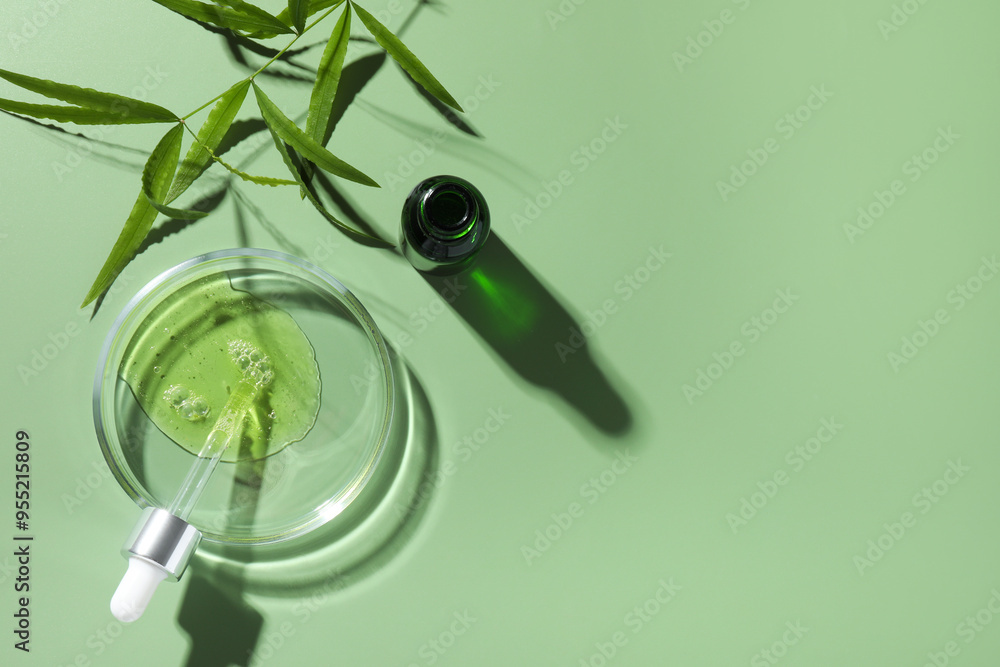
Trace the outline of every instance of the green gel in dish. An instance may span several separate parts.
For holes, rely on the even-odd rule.
[[[229,441],[221,461],[262,459],[303,438],[315,423],[320,405],[321,381],[313,347],[292,317],[280,308],[245,291],[233,288],[226,274],[214,274],[180,287],[149,314],[123,357],[119,372],[148,418],[170,439],[193,454],[201,452],[212,431],[225,431]]]

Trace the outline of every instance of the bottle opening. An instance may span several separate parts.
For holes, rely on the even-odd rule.
[[[433,227],[450,235],[462,231],[468,225],[473,214],[471,200],[462,193],[451,189],[432,192],[425,202],[424,212],[428,221]]]

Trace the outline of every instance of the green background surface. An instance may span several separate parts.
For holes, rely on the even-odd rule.
[[[190,580],[163,586],[142,621],[124,629],[109,615],[108,601],[125,567],[117,551],[139,511],[104,470],[91,415],[91,389],[99,348],[118,311],[145,281],[194,254],[242,245],[289,251],[318,263],[354,290],[389,336],[410,333],[413,342],[398,351],[427,394],[438,470],[449,470],[391,555],[359,575],[293,597],[248,591],[244,599],[263,619],[252,665],[924,665],[995,666],[1000,645],[997,515],[997,305],[997,86],[999,5],[986,1],[809,3],[755,0],[672,3],[519,2],[448,3],[422,9],[403,38],[465,107],[482,140],[453,130],[388,63],[347,111],[329,146],[384,185],[379,191],[344,185],[349,201],[385,235],[394,238],[404,195],[424,176],[453,172],[479,185],[493,209],[493,230],[579,323],[589,322],[587,353],[629,407],[631,428],[607,434],[560,396],[515,374],[398,256],[355,245],[291,192],[239,186],[261,209],[239,234],[231,197],[214,215],[150,248],[127,268],[95,317],[77,309],[136,196],[144,153],[66,140],[7,115],[0,117],[0,277],[3,295],[0,540],[12,546],[15,432],[27,430],[32,444],[31,654],[13,649],[13,546],[1,548],[3,665],[209,665],[214,639],[195,647],[177,620]],[[81,0],[6,0],[0,10],[0,67],[134,96],[186,113],[246,75],[215,37],[149,1],[105,5]],[[265,90],[288,112],[305,110],[307,86],[269,79]],[[105,141],[149,151],[164,128],[112,128]],[[483,426],[491,408],[511,416],[472,457],[455,446]],[[415,4],[362,3],[396,30]],[[271,149],[252,163],[254,172],[281,175],[282,165]],[[37,373],[26,373],[34,356],[59,340],[65,343]],[[672,255],[659,271],[644,270],[652,248]],[[445,132],[429,157],[410,157],[438,130]],[[206,631],[227,627],[224,614],[203,620]],[[877,218],[858,227],[859,206],[879,214]],[[544,195],[565,169],[562,193]],[[3,82],[0,97],[28,98]],[[361,42],[349,61],[372,51]]]

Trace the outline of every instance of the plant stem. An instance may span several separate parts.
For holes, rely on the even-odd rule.
[[[330,8],[318,18],[304,28],[300,33],[296,34],[292,40],[274,56],[256,71],[244,80],[252,80],[271,65],[283,55],[304,35],[312,28],[327,17],[334,11],[345,3],[341,2]],[[230,89],[228,89],[206,102],[194,110],[185,115],[180,118],[181,123],[220,99]]]

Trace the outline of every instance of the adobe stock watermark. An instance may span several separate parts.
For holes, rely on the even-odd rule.
[[[315,239],[315,244],[311,251],[307,253],[306,259],[313,264],[317,265],[321,265],[334,257],[336,253],[342,246],[338,239],[331,233],[327,233],[326,236],[317,236]]]
[[[843,223],[843,229],[848,241],[852,244],[871,229],[908,191],[907,183],[899,177],[890,182],[885,190],[874,190],[872,200],[857,209],[857,217],[855,223]],[[952,126],[945,128],[939,126],[935,139],[919,153],[915,153],[901,165],[902,174],[911,183],[916,183],[938,162],[942,155],[950,150],[961,137],[953,131]]]
[[[503,427],[513,417],[502,407],[489,409],[482,425],[454,441],[450,447],[451,457],[444,459],[440,467],[436,470],[425,473],[412,498],[406,505],[397,502],[394,508],[399,517],[406,517],[416,508],[420,506],[457,474],[461,467],[473,459]]]
[[[723,351],[713,353],[713,360],[704,367],[700,367],[696,370],[694,382],[682,385],[681,390],[689,405],[693,405],[696,398],[700,398],[716,384],[735,364],[736,360],[744,356],[751,345],[759,341],[800,298],[799,295],[793,293],[790,288],[776,290],[776,296],[771,305],[742,323],[739,330],[743,338],[734,339]]]
[[[442,129],[436,129],[427,135],[413,141],[415,148],[405,155],[400,155],[395,170],[384,172],[382,185],[392,192],[405,183],[405,179],[411,176],[437,151],[438,147],[447,142],[454,134],[446,132]],[[467,117],[474,114],[486,100],[490,98],[496,90],[502,86],[502,82],[495,81],[493,74],[479,77],[479,83],[473,94],[460,101]]]
[[[83,331],[77,321],[70,320],[60,328],[47,334],[45,342],[31,350],[27,363],[19,364],[16,369],[23,385],[27,387],[33,380],[41,375],[65,350],[71,346],[75,338]],[[131,281],[128,277],[120,276],[108,290],[109,297],[118,293]],[[79,309],[76,314],[82,322],[89,318],[89,314],[84,309]]]
[[[928,0],[903,0],[903,2],[892,4],[892,10],[887,19],[882,17],[876,22],[876,26],[879,30],[884,40],[888,41],[891,35],[897,32],[907,24],[911,18],[915,16],[923,6],[927,4]]]
[[[739,16],[732,9],[722,9],[718,16],[701,22],[703,29],[687,38],[685,46],[682,50],[673,52],[673,60],[679,72],[683,73],[686,68],[694,64],[724,33],[728,26],[732,26]],[[741,11],[745,11],[751,7],[753,0],[731,0]]]
[[[461,612],[455,611],[452,615],[452,620],[448,623],[447,627],[435,636],[429,639],[418,648],[417,654],[423,661],[423,665],[435,665],[457,642],[464,635],[478,622],[478,618],[473,615],[466,609]],[[412,662],[407,667],[420,667],[420,663]]]
[[[112,619],[89,635],[85,641],[85,646],[89,651],[78,653],[71,662],[64,665],[60,664],[56,667],[90,667],[95,664],[91,658],[98,658],[108,651],[116,641],[125,632],[124,624],[116,619]]]
[[[28,386],[31,380],[39,376],[60,353],[68,347],[72,339],[79,335],[82,330],[76,321],[68,321],[63,328],[47,335],[47,341],[39,348],[32,349],[29,364],[19,364],[17,368],[18,374],[24,386]]]
[[[462,276],[454,276],[444,280],[441,287],[436,296],[425,306],[419,308],[412,312],[408,319],[409,325],[413,327],[414,335],[419,335],[425,332],[436,319],[449,310],[447,305],[455,302],[468,288]]]
[[[11,556],[5,556],[0,564],[0,584],[4,584],[9,580],[14,580],[19,573],[19,564],[16,560],[12,560]]]
[[[792,139],[827,103],[834,95],[824,85],[812,86],[809,95],[801,105],[777,119],[773,126],[780,138],[769,137],[758,147],[751,148],[746,151],[747,158],[740,163],[731,165],[729,179],[716,181],[716,187],[722,201],[726,202],[743,187],[759,172],[782,147],[782,140],[786,142]]]
[[[105,481],[112,478],[112,474],[109,468],[103,461],[93,461],[91,464],[93,471],[86,475],[76,477],[73,493],[63,493],[60,498],[68,514],[72,515],[78,508],[82,506]]]
[[[325,573],[323,586],[308,596],[296,602],[291,611],[294,618],[296,618],[300,626],[306,624],[316,612],[324,606],[332,595],[346,588],[347,583],[339,570],[333,569]]]
[[[607,151],[610,146],[617,141],[629,126],[621,121],[619,115],[614,118],[606,118],[602,129],[593,139],[581,145],[569,155],[568,161],[573,169],[564,169],[558,172],[552,180],[541,182],[543,190],[533,197],[524,199],[525,207],[520,213],[515,212],[510,216],[515,229],[519,233],[539,219],[544,211],[550,208],[576,181],[576,174],[582,174]]]
[[[927,653],[927,660],[922,667],[945,667],[961,654],[963,646],[969,646],[979,635],[985,631],[1000,614],[1000,590],[994,587],[989,598],[982,607],[975,612],[968,615],[956,625],[954,632],[958,639],[948,641],[938,650],[932,650]]]
[[[113,475],[106,461],[102,458],[91,462],[92,471],[76,477],[72,493],[65,492],[59,497],[70,516],[79,508],[107,481],[113,479]],[[134,454],[145,441],[145,436],[142,428],[138,427],[119,435],[121,451],[126,454]]]
[[[566,363],[569,358],[586,345],[587,340],[595,336],[608,320],[620,311],[620,305],[629,302],[638,291],[648,284],[654,274],[663,268],[672,255],[664,250],[664,245],[658,247],[650,246],[646,259],[616,282],[613,289],[617,296],[604,300],[597,310],[586,310],[584,321],[568,328],[569,337],[554,344],[555,351],[562,363]]]
[[[403,13],[405,8],[404,3],[400,0],[388,0],[384,9],[380,10],[372,10],[371,13],[382,25],[389,26],[393,18]]]
[[[854,556],[852,560],[860,576],[864,576],[865,572],[883,559],[886,554],[916,526],[920,518],[930,512],[950,491],[960,481],[970,472],[971,468],[963,464],[961,459],[947,461],[947,466],[940,478],[918,491],[910,500],[914,511],[905,511],[896,520],[882,524],[883,532],[875,538],[867,541],[865,551]]]
[[[75,148],[68,150],[62,161],[52,161],[51,166],[59,183],[93,153],[94,148],[91,142],[105,141],[111,136],[120,131],[122,125],[96,125],[86,127],[80,132],[86,139],[75,137]],[[168,73],[162,72],[159,66],[153,67],[147,66],[145,70],[146,74],[139,84],[132,88],[128,96],[138,100],[143,101],[169,77]],[[120,104],[116,102],[112,107],[112,112],[126,117],[131,111],[125,103]]]
[[[412,329],[408,331],[400,331],[387,338],[397,349],[402,350],[411,346],[424,334],[439,317],[449,311],[448,305],[454,303],[469,287],[464,276],[458,275],[444,279],[440,288],[432,299],[424,306],[416,308],[406,320]],[[353,374],[350,379],[356,394],[366,391],[372,382],[381,377],[380,367],[373,362],[369,362],[361,375]]]
[[[802,625],[801,621],[797,620],[795,622],[789,621],[785,623],[785,629],[780,638],[776,640],[753,656],[750,661],[751,667],[769,667],[778,663],[789,653],[789,649],[797,645],[810,629]]]
[[[552,31],[556,30],[558,26],[576,13],[577,8],[585,4],[587,0],[561,0],[555,10],[546,10],[545,15]]]
[[[899,373],[901,367],[909,364],[918,356],[952,319],[952,315],[960,311],[981,292],[987,283],[992,281],[1000,271],[1000,265],[995,254],[991,257],[982,256],[980,266],[971,276],[954,286],[946,296],[946,302],[951,308],[942,307],[935,310],[930,319],[917,319],[917,327],[909,334],[901,337],[899,348],[887,353],[887,360],[894,373]]]
[[[338,570],[330,570],[325,573],[323,585],[308,596],[298,601],[292,608],[292,614],[298,622],[298,627],[305,625],[333,594],[345,588],[346,582]],[[256,646],[246,652],[247,658],[246,664],[250,667],[258,667],[270,661],[297,631],[297,627],[290,621],[286,620],[277,625],[274,629],[262,634]]]
[[[588,656],[579,659],[578,667],[606,667],[629,642],[630,638],[638,634],[652,622],[676,597],[683,587],[675,583],[673,577],[659,579],[657,587],[645,601],[636,605],[624,615],[622,622],[623,629],[616,630],[604,641],[594,642],[594,651]]]
[[[638,459],[627,450],[617,452],[615,460],[605,469],[582,485],[579,490],[579,497],[587,503],[576,501],[569,503],[565,510],[550,515],[552,522],[543,527],[535,530],[532,543],[522,545],[520,551],[528,567],[552,548],[553,544],[560,540],[585,514],[587,507],[598,502],[621,477],[629,472]]]
[[[34,38],[52,22],[61,12],[63,7],[72,0],[42,0],[36,4],[36,8],[23,18],[18,30],[12,30],[8,32],[7,39],[11,51],[16,52]]]
[[[791,472],[781,467],[764,480],[756,483],[757,490],[741,498],[737,510],[726,514],[725,518],[733,533],[737,534],[739,529],[748,525],[770,501],[774,499],[782,488],[786,486],[796,474],[800,473],[836,436],[845,427],[834,417],[821,419],[815,434],[800,444],[796,445],[786,453],[784,460]]]

